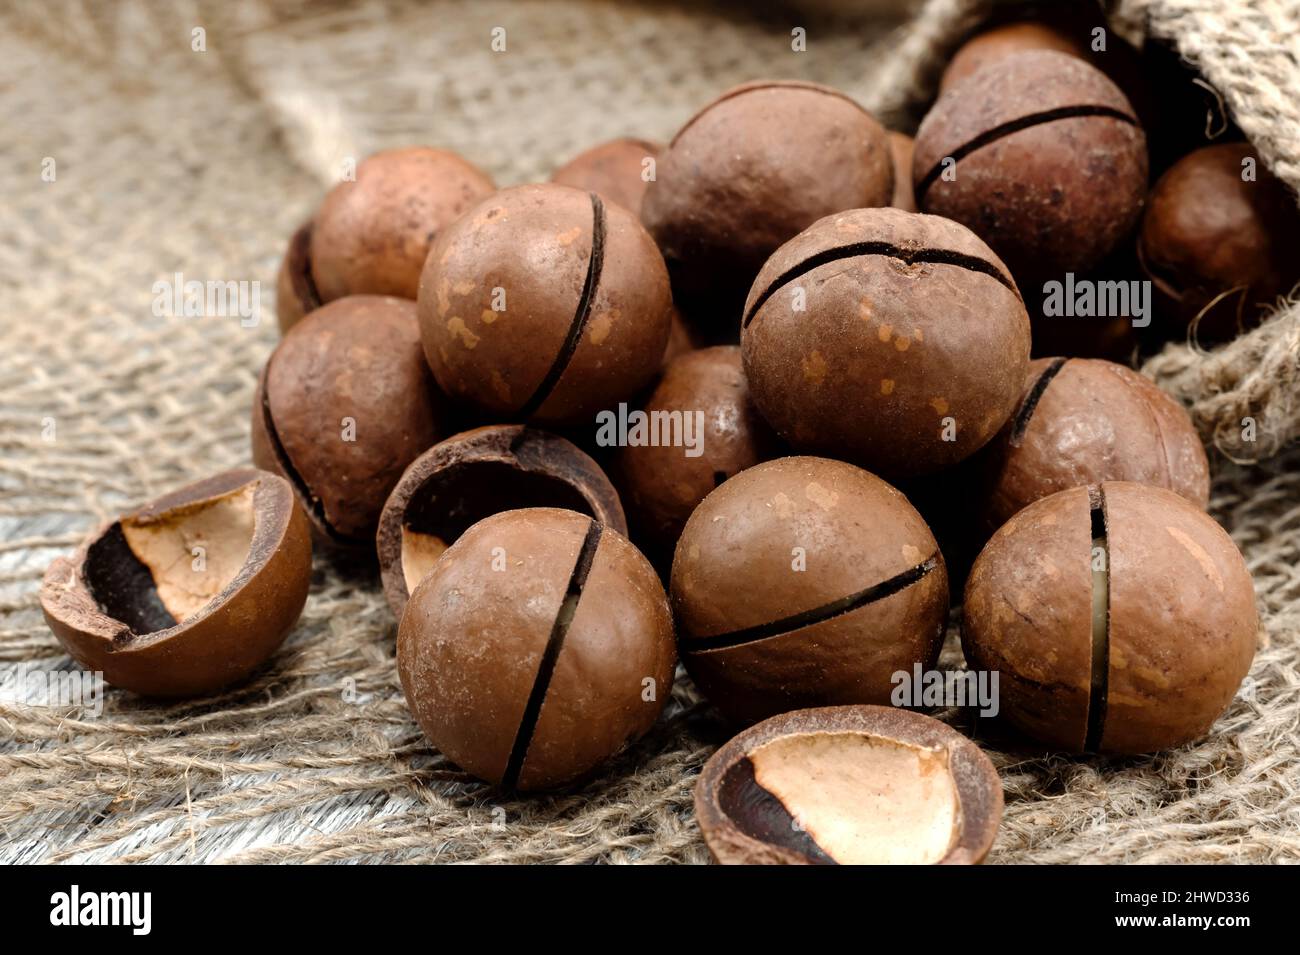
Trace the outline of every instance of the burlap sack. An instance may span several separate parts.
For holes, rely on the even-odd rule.
[[[461,776],[429,749],[404,708],[393,664],[395,626],[374,580],[343,577],[322,563],[301,626],[258,678],[214,700],[162,706],[109,690],[101,708],[42,706],[49,673],[69,665],[41,619],[35,591],[45,565],[99,520],[194,477],[247,461],[247,410],[256,372],[276,340],[269,291],[282,246],[346,157],[413,141],[456,148],[507,184],[538,178],[586,144],[624,132],[665,139],[698,104],[732,83],[763,75],[799,76],[845,87],[892,124],[914,123],[950,48],[978,16],[978,3],[932,0],[904,27],[898,5],[823,1],[767,18],[738,3],[462,2],[347,5],[328,3],[86,3],[6,5],[0,17],[0,103],[7,121],[0,148],[4,235],[0,257],[0,769],[0,859],[31,861],[704,861],[690,806],[693,777],[722,734],[684,681],[658,728],[579,791],[515,802]],[[1007,789],[1007,815],[992,861],[1271,861],[1300,859],[1299,590],[1294,569],[1300,556],[1299,457],[1291,451],[1248,469],[1217,457],[1212,509],[1243,548],[1255,576],[1267,629],[1251,677],[1210,738],[1174,752],[1133,760],[1065,758],[991,748]],[[1129,27],[1172,38],[1218,90],[1271,168],[1300,186],[1300,72],[1295,68],[1300,17],[1290,0],[1148,0],[1120,10]],[[1154,359],[1147,369],[1189,404],[1206,434],[1238,457],[1266,458],[1296,435],[1297,309],[1288,309],[1247,337],[1210,356],[1180,344]],[[262,322],[156,315],[154,281],[183,278],[263,282]],[[1236,438],[1243,415],[1257,418],[1261,441],[1246,447]],[[507,28],[507,53],[491,52],[492,27]],[[807,53],[790,51],[792,27],[807,29]]]

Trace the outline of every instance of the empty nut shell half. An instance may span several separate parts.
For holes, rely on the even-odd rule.
[[[521,425],[499,425],[478,428],[449,437],[420,456],[409,466],[388,499],[380,518],[377,547],[385,595],[395,615],[400,618],[410,594],[445,550],[470,526],[499,511],[531,507],[563,508],[585,514],[623,534],[627,533],[625,517],[617,492],[597,463],[567,439]]]
[[[229,471],[174,491],[99,528],[72,556],[55,559],[46,572],[39,597],[49,626],[71,656],[85,669],[102,672],[108,683],[148,696],[173,697],[201,695],[238,681],[272,655],[300,615],[307,595],[311,572],[310,528],[287,481],[267,472],[248,468]]]
[[[724,864],[972,864],[981,862],[994,842],[1003,810],[1002,786],[991,761],[972,741],[943,723],[918,713],[883,706],[855,705],[795,711],[768,719],[733,738],[708,760],[696,785],[694,801],[701,832],[715,860]]]

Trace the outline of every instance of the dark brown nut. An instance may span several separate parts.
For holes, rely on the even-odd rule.
[[[433,240],[441,230],[496,188],[489,176],[452,152],[424,147],[411,147],[378,152],[357,165],[355,181],[340,182],[327,194],[315,217],[310,246],[310,267],[321,301],[328,302],[348,295],[375,294],[415,299],[422,267]]]
[[[674,547],[693,509],[719,484],[743,470],[778,453],[779,441],[750,401],[738,346],[718,346],[687,353],[672,363],[643,408],[649,432],[636,444],[629,443],[618,450],[613,470],[630,515],[634,538],[654,561],[669,564]],[[649,443],[667,437],[668,443]]]
[[[1139,234],[1138,251],[1144,268],[1161,297],[1163,308],[1186,326],[1196,322],[1196,335],[1207,340],[1225,340],[1257,324],[1261,316],[1300,281],[1300,261],[1295,252],[1300,243],[1300,215],[1294,194],[1265,168],[1250,144],[1238,143],[1204,147],[1178,161],[1159,179],[1151,195]],[[1248,168],[1255,175],[1252,181],[1243,180]]]
[[[321,302],[310,272],[310,246],[312,225],[310,221],[295,231],[277,274],[276,291],[276,312],[280,330],[283,335],[307,314],[321,306]]]
[[[445,430],[445,403],[435,388],[421,351],[414,301],[380,296],[349,296],[321,307],[292,328],[272,354],[262,372],[254,400],[251,431],[253,461],[260,467],[288,478],[322,542],[349,548],[372,546],[380,512],[387,497],[410,461],[438,441]]]
[[[1005,261],[1023,288],[1047,275],[1086,271],[1099,262],[1136,225],[1145,197],[1148,167],[1145,135],[1125,95],[1105,75],[1072,55],[1038,50],[1012,55],[975,74],[943,95],[923,121],[917,135],[913,169],[917,202],[923,211],[951,218],[970,227]]]
[[[639,216],[643,197],[649,182],[646,177],[648,168],[647,160],[654,162],[662,149],[662,145],[635,138],[620,138],[591,147],[555,171],[551,177],[552,182],[596,193],[606,202],[619,205]]]
[[[624,535],[627,531],[625,516],[617,492],[597,463],[565,438],[515,424],[480,427],[445,439],[412,462],[391,493],[378,522],[377,549],[385,594],[395,615],[400,618],[411,593],[441,555],[470,526],[499,511],[529,507],[563,508],[585,514]]]
[[[904,134],[891,131],[889,136],[894,172],[894,189],[891,206],[910,212],[917,212],[911,177],[914,142],[913,138]]]
[[[985,858],[996,837],[1003,810],[1002,784],[990,760],[974,743],[945,724],[924,715],[888,707],[861,705],[802,710],[774,717],[740,733],[710,758],[696,784],[694,802],[701,832],[714,859],[721,864],[977,864]]]
[[[962,45],[953,55],[940,79],[939,91],[941,95],[959,83],[988,66],[1020,52],[1049,50],[1071,55],[1084,60],[1089,60],[1089,49],[1084,36],[1076,30],[1067,29],[1060,25],[1029,20],[1001,24],[978,33]]]
[[[892,162],[886,132],[875,119],[848,96],[831,88],[793,81],[763,81],[735,87],[704,108],[685,124],[659,158],[656,181],[649,185],[642,207],[642,218],[663,251],[672,278],[674,295],[692,320],[705,315],[713,323],[734,329],[746,292],[765,260],[784,242],[823,216],[846,209],[888,205],[893,193]]]
[[[400,623],[397,647],[398,668],[406,700],[428,738],[446,757],[474,775],[508,789],[535,790],[559,787],[582,778],[651,728],[669,697],[676,665],[671,614],[662,587],[650,565],[623,536],[583,515],[555,508],[531,508],[498,513],[472,526],[446,552],[411,596]]]
[[[101,527],[70,557],[56,558],[46,571],[39,597],[46,621],[69,654],[85,669],[102,672],[107,683],[147,696],[178,697],[203,695],[241,680],[271,656],[300,616],[311,578],[310,530],[287,482],[274,475],[253,469],[237,469],[180,488]]]
[[[1116,480],[1147,484],[1172,490],[1203,510],[1208,504],[1209,476],[1206,452],[1185,409],[1147,378],[1121,365],[1099,360],[1054,358],[1032,361],[1017,412],[981,456],[989,490],[984,516],[990,532],[1033,501],[1064,489]]]
[[[1138,348],[1139,340],[1130,317],[1075,317],[1043,316],[1040,301],[1028,303],[1034,308],[1030,316],[1033,352],[1034,357],[1051,357],[1064,354],[1080,358],[1095,358],[1124,363],[1132,360]],[[1133,279],[1099,271],[1096,278],[1088,281],[1104,282],[1141,280],[1136,275]]]
[[[934,664],[939,651],[948,607],[946,568],[930,530],[900,492],[867,472],[841,461],[789,456],[745,470],[713,491],[693,513],[678,543],[670,580],[683,663],[701,691],[732,721],[750,722],[793,709],[851,703],[889,703],[895,672]]]
[[[700,347],[695,334],[682,318],[680,312],[674,307],[670,314],[670,330],[663,357],[663,366],[665,367],[676,358]]]
[[[991,23],[967,40],[954,54],[940,79],[940,95],[987,66],[1019,53],[1033,51],[1053,51],[1076,57],[1106,74],[1128,98],[1148,135],[1153,121],[1158,122],[1169,105],[1158,101],[1151,91],[1149,69],[1136,47],[1110,29],[1105,17],[1097,5],[1049,3],[1030,10],[1018,5],[1006,9],[1009,16],[999,16],[995,10]]]
[[[1030,355],[1029,321],[1013,280],[1000,260],[970,230],[948,220],[890,209],[848,211],[822,220],[780,248],[761,270],[746,304],[742,335],[744,365],[755,404],[782,437],[798,450],[844,458],[886,475],[917,474],[948,467],[975,452],[997,433],[1015,408]]]
[[[1259,622],[1250,572],[1231,539],[1205,512],[1171,491],[1127,482],[1064,490],[1025,507],[995,534],[975,563],[966,587],[962,641],[968,665],[977,670],[1000,671],[1000,714],[1012,725],[1053,749],[1133,754],[1176,747],[1204,735],[1230,702],[1251,665]]]
[[[425,353],[438,383],[449,395],[499,416],[559,424],[590,423],[595,413],[633,395],[658,372],[668,337],[672,302],[666,270],[653,241],[630,212],[588,193],[554,183],[504,189],[441,232],[430,253],[421,282],[419,312]]]

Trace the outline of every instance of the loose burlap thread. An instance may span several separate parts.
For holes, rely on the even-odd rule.
[[[798,76],[844,87],[893,125],[914,122],[951,47],[979,17],[982,3],[932,0],[905,26],[895,5],[816,3],[764,17],[739,4],[479,3],[129,3],[11,4],[0,17],[0,98],[12,132],[0,145],[7,243],[0,244],[0,321],[0,785],[0,858],[9,861],[277,861],[698,862],[707,859],[689,806],[695,773],[726,733],[683,679],[655,730],[583,787],[556,795],[514,800],[465,777],[426,744],[403,703],[393,661],[394,622],[373,578],[319,561],[304,618],[274,659],[248,683],[211,699],[162,705],[109,689],[100,712],[50,705],[14,684],[71,666],[41,619],[36,594],[43,567],[97,522],[182,482],[247,461],[247,410],[257,370],[276,341],[268,294],[282,247],[346,157],[416,141],[458,149],[507,184],[537,179],[587,144],[625,132],[664,139],[700,103],[730,84],[763,75]],[[1293,861],[1300,857],[1300,697],[1300,454],[1280,450],[1295,434],[1297,308],[1288,308],[1239,341],[1210,354],[1180,343],[1151,360],[1146,369],[1188,404],[1205,436],[1253,467],[1217,458],[1211,509],[1243,549],[1255,578],[1266,628],[1251,676],[1210,737],[1173,752],[1133,760],[1042,756],[1015,739],[991,738],[956,713],[938,714],[979,735],[1001,772],[1008,802],[993,862]],[[1123,16],[1176,44],[1216,88],[1272,170],[1300,186],[1300,75],[1291,49],[1300,19],[1290,3],[1153,0],[1123,5]],[[268,291],[262,324],[155,314],[153,282],[183,278],[261,281]],[[1246,415],[1257,418],[1260,442],[1234,440]],[[791,27],[808,29],[807,53],[790,52]],[[491,52],[492,27],[506,27],[507,53]],[[944,663],[961,664],[951,633]]]

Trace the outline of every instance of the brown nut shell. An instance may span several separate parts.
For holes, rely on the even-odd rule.
[[[650,182],[644,177],[647,167],[646,160],[655,161],[664,146],[636,138],[619,138],[591,147],[555,171],[550,178],[552,182],[599,194],[604,201],[619,205],[639,216],[643,196]]]
[[[998,25],[977,34],[965,42],[951,57],[940,79],[939,90],[940,95],[981,70],[1012,55],[1028,51],[1051,50],[1085,60],[1089,59],[1088,47],[1079,33],[1054,24],[1031,20]]]
[[[1300,215],[1294,194],[1262,165],[1254,149],[1247,143],[1229,143],[1202,148],[1179,160],[1161,177],[1152,191],[1139,235],[1137,254],[1160,297],[1162,307],[1185,326],[1196,322],[1196,335],[1206,340],[1225,340],[1257,324],[1261,316],[1300,280],[1296,250],[1300,243]],[[1254,161],[1254,180],[1243,180],[1246,161]]]
[[[430,741],[454,763],[484,780],[524,791],[555,788],[579,780],[651,727],[669,697],[675,664],[671,614],[662,588],[651,566],[622,535],[574,512],[551,508],[529,508],[494,514],[471,527],[446,552],[411,596],[400,623],[397,647],[398,667],[407,702]]]
[[[148,696],[179,697],[203,695],[241,680],[272,655],[302,613],[311,577],[310,530],[287,482],[272,474],[248,468],[225,472],[169,493],[99,528],[72,556],[56,558],[46,571],[39,597],[47,623],[73,659],[86,670],[101,671],[107,683]]]
[[[412,462],[390,494],[379,521],[377,549],[385,595],[395,615],[400,618],[411,592],[444,551],[470,526],[499,511],[530,507],[562,508],[585,514],[620,533],[627,534],[625,516],[617,492],[597,463],[567,439],[521,425],[497,425],[478,428],[446,438]]]
[[[504,189],[443,231],[433,246],[422,277],[419,311],[425,354],[438,383],[449,395],[498,416],[554,423],[589,423],[596,412],[629,397],[649,382],[659,368],[668,338],[672,303],[666,270],[653,241],[631,213],[594,195],[554,183]]]
[[[1110,551],[1110,616],[1106,718],[1099,748],[1106,752],[1135,753],[1170,748],[1204,735],[1233,699],[1252,662],[1256,647],[1259,620],[1252,578],[1243,558],[1226,532],[1204,512],[1168,490],[1121,482],[1103,484]]]
[[[975,452],[996,434],[1014,410],[1029,359],[1030,333],[1028,316],[1007,268],[980,239],[962,225],[936,217],[885,208],[853,210],[824,218],[780,248],[760,271],[746,304],[742,336],[744,365],[754,403],[782,437],[798,450],[843,458],[890,477],[924,473],[948,467]]]
[[[1000,714],[1021,731],[1057,750],[1083,752],[1087,738],[1092,658],[1092,528],[1088,488],[1080,487],[1059,492],[1022,509],[996,532],[978,556],[968,578],[964,596],[962,642],[969,669],[999,673]]]
[[[1065,750],[1136,754],[1176,747],[1204,735],[1233,698],[1253,659],[1259,623],[1250,571],[1229,536],[1206,513],[1170,490],[1126,482],[1106,482],[1098,487],[1068,489],[1035,502],[1016,514],[997,532],[976,561],[966,587],[962,643],[970,667],[1001,672],[1001,713],[1012,725],[1049,746]]]
[[[671,422],[664,431],[682,438],[682,443],[647,443],[663,436],[657,429],[644,437],[644,442],[619,448],[612,471],[628,508],[635,538],[656,562],[661,556],[671,560],[672,550],[694,508],[719,484],[743,470],[776,455],[781,444],[750,400],[738,346],[718,346],[689,352],[668,365],[661,380],[641,410],[653,428],[656,421],[680,421],[675,432]],[[692,446],[684,444],[689,435]]]
[[[1206,452],[1185,409],[1148,379],[1126,367],[1105,360],[1055,358],[1032,361],[1019,407],[997,438],[982,453],[980,464],[990,487],[983,514],[989,530],[997,528],[1019,510],[1038,499],[1067,488],[1118,480],[1169,488],[1204,510],[1209,501],[1209,473]]]
[[[771,718],[738,734],[710,758],[696,783],[694,801],[701,833],[714,859],[721,864],[977,864],[985,858],[996,837],[1004,805],[1001,781],[990,760],[973,742],[947,725],[921,714],[882,706],[860,705],[800,710]]]
[[[828,87],[797,81],[760,81],[734,87],[703,108],[681,128],[659,159],[656,181],[646,190],[641,217],[662,250],[672,277],[674,294],[691,317],[708,314],[719,328],[734,327],[736,313],[754,276],[777,247],[820,218],[845,209],[888,205],[893,193],[892,161],[885,129],[848,95]]]
[[[914,213],[918,211],[912,184],[912,163],[915,145],[913,137],[892,130],[889,134],[889,140],[894,171],[894,190],[891,205],[895,208]]]
[[[913,169],[917,202],[923,211],[953,219],[970,227],[1004,260],[1023,287],[1064,271],[1084,272],[1101,261],[1137,223],[1145,196],[1148,168],[1145,135],[1126,97],[1103,73],[1075,57],[1050,50],[1018,53],[987,67],[942,95],[917,132]]]
[[[276,306],[277,320],[282,335],[306,315],[322,305],[310,272],[310,245],[312,225],[309,221],[296,230],[291,239],[277,275],[276,290]]]
[[[272,354],[262,372],[254,400],[251,431],[253,460],[260,467],[280,474],[291,482],[321,541],[344,547],[370,547],[384,502],[409,462],[439,440],[447,414],[422,355],[414,301],[392,297],[350,296],[322,306],[292,328]]]
[[[454,153],[427,147],[410,147],[378,152],[357,165],[355,180],[338,183],[326,196],[316,214],[311,235],[310,264],[315,285],[323,302],[358,294],[389,295],[415,300],[420,275],[431,244],[438,232],[496,189],[490,177]]]
[[[664,368],[675,359],[702,346],[693,331],[683,319],[678,309],[674,307],[670,315],[670,330],[663,357]]]
[[[721,485],[696,508],[678,542],[672,570],[671,591],[683,663],[703,693],[731,720],[748,723],[780,712],[817,705],[889,702],[894,672],[932,664],[939,651],[948,605],[946,569],[933,537],[920,516],[897,490],[870,474],[844,462],[808,457],[786,457],[752,467]]]

